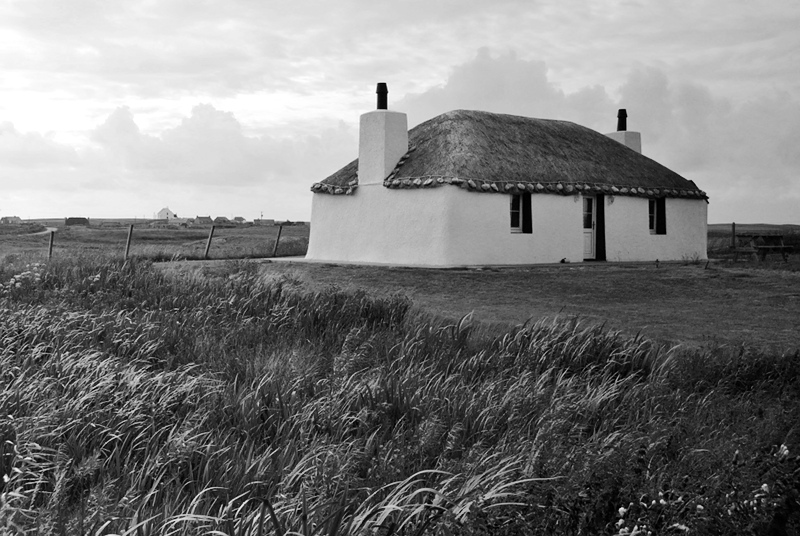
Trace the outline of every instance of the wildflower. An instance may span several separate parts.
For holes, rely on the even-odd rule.
[[[779,459],[783,459],[789,456],[789,452],[788,448],[785,444],[781,444],[781,445],[776,455]]]
[[[660,499],[659,503],[663,506],[667,504],[666,499],[665,501],[662,497],[662,499]]]
[[[699,503],[696,507],[697,512],[699,513],[704,511],[704,507],[700,504]]]
[[[620,517],[625,517],[623,516],[627,513],[627,509],[623,507],[620,507],[618,511]]]
[[[769,493],[769,488],[768,484],[764,483],[763,485],[762,483],[761,490],[765,493]]]
[[[616,524],[617,527],[621,527],[625,522],[625,520],[621,518],[621,519],[618,520]]]

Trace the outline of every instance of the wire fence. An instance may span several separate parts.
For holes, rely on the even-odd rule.
[[[145,258],[156,261],[183,260],[265,258],[295,256],[303,256],[308,248],[308,225],[244,226],[230,226],[220,225],[185,227],[166,227],[138,226],[131,224],[112,226],[67,226],[25,235],[17,235],[0,243],[0,250],[7,257],[23,254],[27,257],[41,258],[44,245],[47,259],[76,255],[99,254],[107,256],[119,256],[126,260],[131,257]]]

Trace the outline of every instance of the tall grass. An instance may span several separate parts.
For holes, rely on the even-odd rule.
[[[253,263],[231,262],[223,275],[166,275],[146,262],[79,259],[32,266],[0,265],[0,424],[3,527],[10,534],[526,534],[726,533],[798,528],[800,356],[753,353],[744,348],[680,350],[575,321],[542,322],[497,332],[464,318],[452,324],[417,311],[403,295],[378,297],[331,288],[312,292],[290,277],[264,278]]]

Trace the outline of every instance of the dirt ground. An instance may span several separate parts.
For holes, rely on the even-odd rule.
[[[443,270],[278,262],[264,262],[261,267],[265,274],[290,274],[313,286],[335,285],[344,288],[360,287],[376,293],[404,292],[418,306],[454,320],[471,312],[476,320],[489,323],[513,324],[553,317],[578,318],[587,323],[603,323],[610,328],[633,334],[638,333],[668,344],[699,345],[739,345],[788,352],[800,349],[800,271],[783,269],[778,263],[740,263],[718,262],[694,264],[635,264],[589,263],[509,268]],[[189,270],[192,263],[176,263]],[[194,270],[203,266],[194,264]]]

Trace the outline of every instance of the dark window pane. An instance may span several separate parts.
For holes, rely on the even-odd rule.
[[[593,198],[587,197],[583,197],[583,205],[584,209],[583,214],[583,229],[591,229],[593,221]]]
[[[522,229],[522,233],[531,234],[532,232],[532,218],[531,195],[530,193],[526,193],[522,195],[521,211]]]
[[[656,234],[666,234],[666,221],[665,198],[662,197],[655,200],[656,211],[655,224],[655,228]]]
[[[513,229],[520,229],[520,195],[512,195],[510,205],[510,227]]]
[[[649,230],[655,230],[655,200],[649,199],[648,201],[649,223]]]

